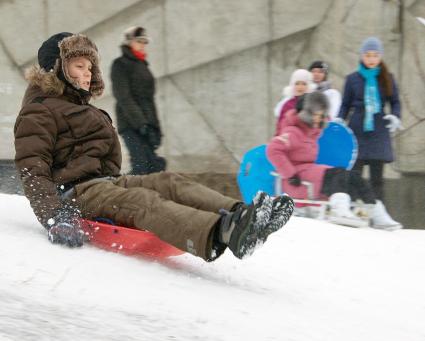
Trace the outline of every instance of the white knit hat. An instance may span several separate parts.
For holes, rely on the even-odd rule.
[[[289,86],[286,86],[283,90],[283,94],[284,96],[293,97],[294,95],[294,87],[296,83],[300,81],[306,83],[307,85],[307,89],[306,93],[310,93],[315,90],[316,86],[313,82],[313,78],[311,73],[307,70],[303,69],[296,69],[292,74],[290,80]]]

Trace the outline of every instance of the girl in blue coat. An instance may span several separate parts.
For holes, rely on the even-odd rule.
[[[337,119],[347,121],[357,138],[359,150],[357,161],[353,169],[362,172],[364,165],[369,165],[371,184],[377,198],[383,200],[383,165],[394,160],[390,134],[401,128],[400,117],[400,105],[397,86],[393,77],[382,60],[383,48],[381,41],[374,37],[369,37],[363,43],[360,50],[361,58],[357,71],[347,76],[344,91],[341,107]],[[384,112],[385,103],[389,103],[391,110],[390,115]]]

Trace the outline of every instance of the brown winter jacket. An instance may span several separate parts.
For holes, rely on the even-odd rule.
[[[29,74],[28,79],[30,84],[23,99],[22,108],[17,118],[14,131],[15,135],[15,162],[22,179],[25,193],[39,221],[46,226],[47,220],[55,215],[61,209],[62,203],[58,191],[70,184],[80,182],[92,178],[119,175],[121,163],[121,153],[119,141],[114,127],[108,114],[92,105],[76,91],[69,88],[61,88],[59,84],[46,79],[39,70],[35,68]]]

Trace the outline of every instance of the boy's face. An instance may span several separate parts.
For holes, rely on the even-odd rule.
[[[382,58],[380,54],[376,51],[367,51],[366,53],[362,54],[362,56],[361,58],[364,65],[368,68],[373,68],[379,65],[381,61]]]
[[[306,93],[307,89],[307,83],[306,83],[302,81],[297,81],[294,86],[294,95],[298,97]]]
[[[91,71],[92,67],[92,63],[88,59],[84,57],[75,57],[71,58],[67,66],[69,76],[73,79],[73,81],[79,85],[79,87],[89,92],[91,80],[92,75]]]

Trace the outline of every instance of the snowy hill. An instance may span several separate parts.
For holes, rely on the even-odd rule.
[[[80,249],[72,249],[51,245],[47,240],[45,231],[39,226],[25,197],[0,194],[1,231],[0,268],[0,340],[228,340],[359,341],[425,341],[425,326],[423,320],[425,313],[425,231],[407,230],[388,232],[369,229],[353,229],[301,218],[293,218],[284,229],[271,236],[267,244],[250,258],[240,261],[227,252],[214,263],[206,263],[189,255],[176,257],[163,264],[106,252],[87,245]]]

